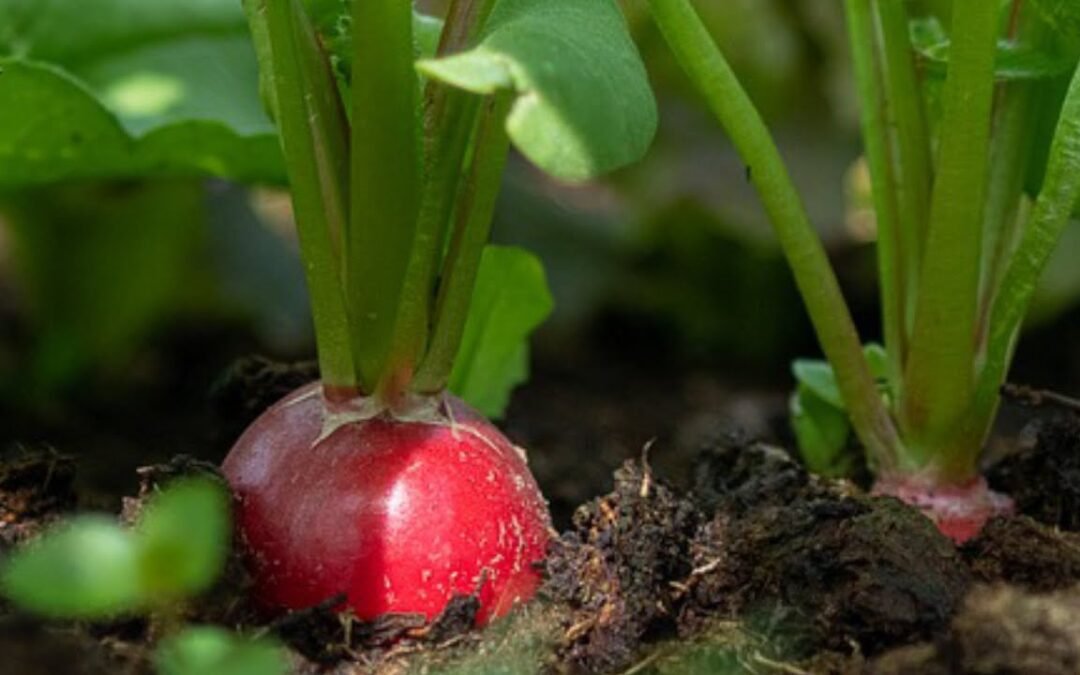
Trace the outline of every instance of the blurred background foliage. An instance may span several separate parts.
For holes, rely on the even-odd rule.
[[[136,25],[139,41],[126,41],[113,34],[119,14],[87,13],[92,26],[63,26],[34,0],[0,0],[0,55],[49,65],[17,71],[78,107],[89,88],[120,121],[120,128],[101,126],[118,148],[90,161],[79,154],[77,137],[56,142],[64,119],[46,119],[32,125],[12,117],[0,83],[0,399],[6,423],[0,441],[15,439],[31,420],[71,414],[72,407],[100,412],[95,402],[138,381],[156,381],[165,401],[178,390],[203,388],[233,357],[253,350],[284,358],[306,358],[313,354],[305,294],[279,161],[258,97],[252,52],[235,0],[200,0],[174,15],[137,11],[123,15],[128,36]],[[556,311],[536,342],[536,360],[585,362],[597,351],[687,369],[701,368],[786,388],[791,358],[818,354],[806,319],[743,165],[680,73],[649,21],[642,0],[622,1],[657,92],[663,118],[655,146],[645,161],[601,183],[573,188],[551,181],[520,160],[512,162],[498,209],[495,240],[531,249],[543,259],[555,298]],[[867,341],[877,338],[872,218],[867,216],[865,177],[859,167],[858,129],[840,4],[813,0],[730,0],[697,4],[773,129],[833,258]],[[1080,324],[1072,310],[1080,296],[1080,234],[1073,227],[1048,277],[1035,319],[1059,330],[1036,346],[1066,342]],[[195,166],[175,164],[169,148],[212,146]],[[222,180],[190,178],[191,170],[258,180],[264,187],[241,188]],[[95,181],[94,173],[144,172],[149,165],[161,179]],[[1062,348],[1055,383],[1080,370],[1080,359]],[[41,137],[40,157],[11,155],[13,143]],[[229,129],[199,123],[200,115],[229,118]],[[119,12],[129,0],[100,0]]]

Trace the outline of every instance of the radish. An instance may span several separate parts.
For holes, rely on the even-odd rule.
[[[237,518],[247,548],[260,552],[254,565],[259,600],[273,607],[298,608],[311,606],[344,592],[354,613],[363,620],[392,612],[423,613],[428,620],[434,619],[454,594],[479,594],[479,623],[505,614],[515,603],[532,597],[540,578],[535,565],[544,558],[550,528],[546,505],[527,467],[523,451],[513,446],[497,429],[455,397],[447,396],[439,407],[417,412],[413,419],[367,418],[343,403],[328,402],[317,383],[299,389],[266,411],[240,438],[224,463],[224,471],[237,496]]]
[[[286,163],[312,309],[321,381],[301,388],[265,412],[239,439],[223,465],[236,497],[239,535],[255,580],[255,600],[269,609],[304,608],[344,594],[343,608],[369,621],[387,613],[419,614],[432,621],[455,594],[477,594],[479,625],[500,616],[535,593],[550,531],[548,509],[520,451],[477,412],[447,392],[451,384],[488,413],[497,410],[526,367],[524,339],[551,308],[540,264],[521,250],[486,246],[510,141],[544,170],[566,180],[581,180],[628,163],[645,153],[657,120],[645,72],[615,0],[451,0],[444,23],[414,16],[412,3],[396,0],[308,3],[298,0],[243,0],[256,43],[264,97],[276,122]],[[438,48],[418,60],[435,30]],[[351,5],[347,16],[329,16],[327,10]]]

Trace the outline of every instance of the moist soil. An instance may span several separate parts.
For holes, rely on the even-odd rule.
[[[720,383],[665,374],[672,407],[648,413],[623,371],[612,368],[576,390],[564,388],[568,373],[541,374],[519,395],[505,425],[512,437],[533,448],[533,467],[552,500],[558,530],[544,565],[545,581],[539,599],[482,632],[471,631],[477,600],[462,595],[431,625],[414,615],[391,615],[366,623],[332,611],[338,598],[284,616],[266,617],[250,603],[242,556],[236,551],[215,589],[182,609],[183,619],[276,637],[286,645],[295,673],[524,672],[698,673],[1080,673],[1080,431],[1080,421],[1068,407],[1018,411],[1033,420],[989,473],[993,486],[1016,499],[1018,515],[992,521],[978,537],[958,549],[918,512],[891,498],[873,497],[853,483],[813,477],[782,447],[775,420],[783,417],[783,401],[760,396],[748,417],[753,436],[724,433],[750,399],[734,396]],[[0,552],[12,549],[76,510],[110,503],[124,522],[133,522],[147,497],[174,478],[194,473],[217,475],[216,464],[240,430],[268,404],[314,376],[314,367],[250,359],[231,367],[212,389],[213,423],[200,458],[181,456],[134,472],[128,497],[115,502],[81,486],[77,461],[50,447],[15,444],[0,457]],[[123,619],[104,624],[43,622],[0,603],[0,650],[8,673],[152,673],[152,648],[166,627],[153,617]],[[586,470],[566,471],[582,456],[601,458]],[[551,417],[554,408],[575,409],[573,416]],[[620,406],[599,393],[621,391]],[[553,389],[574,394],[550,398]]]

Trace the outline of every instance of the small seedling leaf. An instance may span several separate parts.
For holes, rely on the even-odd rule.
[[[139,582],[138,565],[138,548],[131,534],[109,519],[97,516],[82,516],[69,521],[17,552],[4,563],[2,578],[4,594],[16,604],[27,610],[50,617],[80,618],[93,619],[110,617],[141,608],[144,604]]]
[[[484,250],[461,346],[450,381],[450,389],[489,417],[500,417],[505,410],[511,390],[528,377],[528,336],[552,311],[553,301],[547,287],[544,271],[540,261],[527,251],[513,247],[489,246]]]
[[[271,642],[250,640],[220,628],[205,626],[187,628],[183,632],[163,641],[154,657],[159,671],[162,675],[282,675],[288,670],[282,651]]]
[[[79,3],[18,1],[0,4],[0,182],[0,186],[11,187],[73,179],[141,177],[147,175],[211,175],[249,181],[284,182],[284,173],[277,140],[258,96],[255,55],[239,3],[199,0],[180,4],[140,0],[88,0]]]
[[[854,456],[847,450],[851,427],[846,412],[822,399],[810,388],[800,385],[790,399],[790,413],[792,426],[804,464],[814,473],[827,476],[844,476],[850,472]]]
[[[637,160],[645,153],[656,130],[657,112],[645,71],[615,0],[499,0],[485,26],[478,45],[472,50],[438,59],[421,60],[417,66],[424,75],[468,91],[487,95],[498,89],[511,89],[518,95],[506,121],[509,136],[522,153],[546,172],[565,180],[586,180]]]
[[[846,476],[852,468],[854,457],[848,444],[851,428],[849,418],[831,366],[826,361],[805,359],[793,361],[792,370],[798,384],[789,404],[792,427],[804,462],[813,472],[830,476]],[[872,375],[880,384],[882,396],[887,402],[891,396],[888,380],[888,355],[882,346],[872,343],[864,346],[863,353]]]
[[[793,362],[792,367],[793,375],[800,386],[813,393],[817,397],[837,409],[844,409],[844,404],[832,368],[827,362],[819,360],[800,359]]]
[[[185,479],[171,485],[149,503],[136,528],[139,550],[139,572],[141,582],[147,594],[161,602],[198,593],[209,587],[223,570],[229,542],[229,521],[227,497],[223,486],[209,479]]]

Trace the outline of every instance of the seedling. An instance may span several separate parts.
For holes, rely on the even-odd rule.
[[[444,24],[412,14],[411,2],[372,0],[354,3],[247,0],[245,5],[258,49],[264,96],[280,131],[312,302],[322,383],[295,392],[262,415],[237,442],[223,466],[237,496],[239,526],[255,572],[258,598],[270,608],[311,606],[345,592],[348,606],[362,620],[395,611],[435,617],[453,595],[479,593],[481,624],[531,596],[539,580],[534,564],[544,556],[550,526],[546,506],[519,450],[481,416],[446,391],[465,361],[472,372],[496,354],[520,363],[522,331],[507,321],[470,326],[467,321],[473,293],[489,302],[491,288],[524,286],[540,277],[535,263],[512,250],[485,247],[510,142],[540,168],[561,179],[582,180],[634,160],[645,151],[655,127],[655,110],[645,75],[614,0],[453,0]],[[526,298],[510,314],[530,316],[538,304]],[[437,43],[434,57],[422,52]]]
[[[1080,196],[1080,73],[1075,75],[1080,48],[1080,5],[1064,0],[926,2],[929,8],[909,15],[909,4],[895,0],[849,0],[845,2],[866,155],[873,186],[885,357],[878,368],[862,347],[832,270],[767,128],[688,0],[649,0],[655,20],[684,68],[742,155],[773,224],[828,362],[828,366],[797,365],[800,387],[795,404],[796,422],[807,463],[816,468],[838,468],[848,421],[865,450],[879,493],[895,495],[922,508],[945,533],[960,541],[976,534],[988,517],[1009,509],[1008,500],[991,492],[980,474],[980,454],[995,417],[1000,389],[1035,285]]]
[[[251,641],[219,628],[207,626],[180,628],[175,624],[182,616],[184,602],[207,589],[220,575],[228,552],[229,530],[228,501],[222,485],[207,479],[182,479],[149,500],[137,524],[128,530],[105,516],[82,515],[63,522],[4,561],[0,581],[5,595],[25,610],[51,618],[96,620],[141,614],[153,616],[168,634],[159,644],[154,659],[164,675],[220,675],[246,673],[265,675],[285,672],[283,654],[267,641]]]

